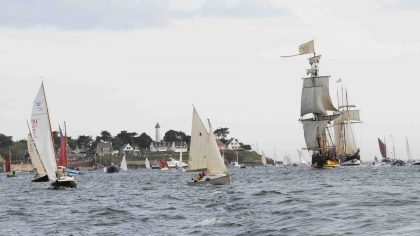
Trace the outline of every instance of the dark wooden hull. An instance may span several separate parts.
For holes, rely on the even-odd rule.
[[[106,168],[106,173],[118,173],[119,172],[119,168],[115,166],[111,166]]]
[[[59,187],[68,188],[76,188],[77,186],[76,182],[74,181],[56,181],[50,184],[55,188],[61,188]]]

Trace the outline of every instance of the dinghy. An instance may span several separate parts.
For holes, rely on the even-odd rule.
[[[64,173],[60,172],[57,166],[52,134],[50,119],[46,97],[43,82],[40,88],[34,101],[33,106],[31,120],[33,139],[37,149],[41,162],[44,167],[50,181],[52,181],[51,185],[56,188],[61,187],[68,187],[72,188],[77,186],[73,176],[65,176]]]
[[[13,171],[11,171],[11,156],[10,151],[9,149],[9,154],[5,154],[3,158],[4,158],[5,163],[4,165],[4,169],[6,173],[6,177],[8,178],[13,177],[17,177],[16,173],[13,169]]]
[[[187,181],[188,185],[201,185],[205,184],[220,185],[225,185],[230,184],[230,177],[227,168],[221,155],[213,131],[210,121],[209,122],[209,129],[208,133],[195,108],[193,107],[192,127],[191,134],[191,142],[189,156],[189,171],[195,171],[202,170],[202,174],[206,169],[207,173],[198,177],[192,177],[191,180]]]
[[[151,167],[148,159],[146,156],[145,161],[145,168],[147,169],[151,169]]]

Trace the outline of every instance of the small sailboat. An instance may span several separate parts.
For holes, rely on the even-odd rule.
[[[306,161],[303,155],[303,154],[302,150],[297,149],[298,156],[301,164],[305,166],[309,166],[308,162]]]
[[[126,157],[124,154],[120,165],[120,169],[124,171],[127,171],[128,170],[127,166]]]
[[[181,149],[180,154],[179,160],[177,166],[177,167],[180,171],[185,172],[183,160],[182,155],[182,151]]]
[[[381,164],[377,156],[375,156],[374,159],[373,165],[376,166],[380,166]]]
[[[84,174],[75,167],[69,167],[68,162],[68,148],[67,139],[66,124],[64,121],[64,127],[65,131],[63,135],[63,133],[60,126],[59,125],[60,139],[60,145],[59,158],[57,163],[60,170],[64,170],[65,174],[69,174],[73,176],[76,175],[80,175]]]
[[[146,156],[145,161],[145,168],[147,169],[151,169],[151,167],[148,159]]]
[[[44,167],[50,181],[52,181],[52,186],[57,188],[58,187],[70,187],[72,188],[77,186],[73,176],[66,175],[58,170],[54,148],[52,133],[50,119],[46,97],[43,82],[40,88],[34,101],[32,112],[31,120],[33,139],[39,155],[41,162]]]
[[[340,159],[336,154],[329,128],[331,122],[340,115],[330,113],[334,112],[338,112],[338,110],[333,104],[329,92],[329,82],[330,76],[319,76],[319,64],[321,56],[315,53],[313,40],[299,46],[299,55],[308,54],[313,54],[313,56],[309,58],[310,69],[307,69],[307,74],[309,77],[303,78],[303,85],[302,87],[300,121],[303,123],[304,135],[307,148],[312,154],[312,167],[317,168],[329,168],[339,166]]]
[[[267,166],[267,158],[263,150],[261,156],[261,161],[263,166]]]
[[[33,139],[30,129],[29,130],[27,141],[28,151],[33,166],[34,166],[36,174],[35,175],[31,180],[33,182],[47,182],[49,181],[48,176],[42,163],[41,162],[40,158]],[[29,129],[29,125],[28,123],[28,127]]]
[[[169,167],[166,161],[162,160],[159,160],[159,164],[160,170],[168,170],[169,168]]]
[[[407,159],[407,163],[411,163],[413,165],[420,165],[420,162],[419,161],[415,161],[412,157],[410,148],[407,136],[406,138],[406,145]]]
[[[4,169],[6,173],[7,178],[13,177],[17,177],[16,172],[11,170],[11,157],[10,150],[9,148],[9,153],[4,155],[4,157],[3,157],[5,162],[4,165]]]
[[[111,164],[105,167],[104,168],[104,172],[107,173],[118,173],[119,171],[119,169],[117,165],[115,165],[112,161]]]
[[[340,166],[356,166],[361,165],[360,154],[360,150],[357,146],[353,132],[352,125],[356,124],[361,122],[359,111],[354,105],[349,105],[348,95],[347,90],[345,92],[342,86],[341,89],[341,104],[340,99],[339,91],[337,91],[338,105],[339,115],[333,122],[336,153],[336,154],[340,160]],[[342,83],[341,79],[338,81]]]
[[[381,162],[382,162],[383,165],[391,165],[392,160],[390,159],[392,158],[388,157],[387,152],[387,147],[385,142],[385,138],[384,141],[384,142],[380,139],[378,137],[378,142],[380,151],[382,158]]]
[[[226,185],[230,183],[230,178],[228,170],[220,153],[213,131],[210,121],[209,122],[209,132],[205,127],[200,118],[195,108],[193,107],[192,127],[191,134],[191,142],[189,156],[189,170],[193,170],[197,171],[201,169],[204,174],[203,170],[207,169],[207,174],[196,177],[186,182],[190,185],[210,184],[215,185]]]

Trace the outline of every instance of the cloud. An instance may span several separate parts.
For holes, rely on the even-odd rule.
[[[138,28],[162,26],[166,25],[168,20],[167,17],[169,8],[168,2],[164,0],[143,0],[139,1],[133,0],[123,0],[119,1],[107,0],[92,0],[88,1],[82,0],[20,0],[16,1],[2,1],[0,4],[0,26],[23,28],[30,27],[43,27],[47,26],[70,30],[81,30],[94,28],[115,30],[122,29]]]
[[[88,1],[82,0],[18,0],[14,1],[4,1],[0,3],[0,26],[7,27],[23,28],[34,27],[54,27],[66,30],[82,30],[95,29],[118,30],[157,27],[166,27],[172,19],[180,18],[201,16],[206,17],[269,17],[287,14],[284,8],[275,7],[268,1],[245,0],[237,1],[214,0],[192,1],[148,0],[92,0]]]

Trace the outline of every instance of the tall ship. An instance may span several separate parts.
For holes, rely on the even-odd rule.
[[[361,164],[360,157],[360,149],[357,145],[354,134],[352,126],[357,123],[361,123],[360,112],[355,105],[350,105],[349,103],[347,90],[345,90],[341,86],[341,97],[339,91],[337,91],[338,104],[339,116],[333,121],[334,133],[335,144],[336,150],[336,154],[339,159],[342,166],[355,166]],[[341,78],[340,80],[337,82],[341,82]]]
[[[323,76],[319,75],[319,63],[322,55],[316,55],[314,47],[314,42],[313,40],[299,46],[299,55],[309,54],[313,54],[313,56],[309,58],[310,69],[307,69],[307,77],[303,78],[303,82],[301,100],[301,116],[300,120],[303,124],[304,134],[307,149],[310,153],[312,157],[312,167],[317,168],[328,168],[340,166],[340,159],[336,152],[336,150],[330,129],[331,127],[331,122],[340,116],[338,109],[333,105],[329,91],[329,84],[330,76]]]

